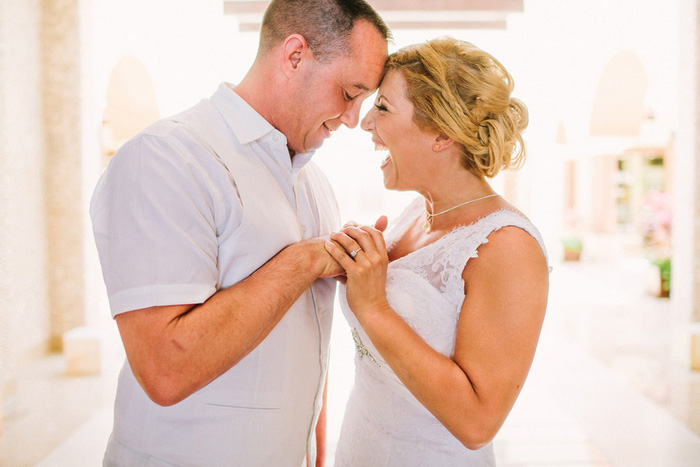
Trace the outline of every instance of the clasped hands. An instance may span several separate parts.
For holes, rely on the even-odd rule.
[[[346,295],[349,306],[356,314],[360,308],[386,302],[385,288],[388,259],[383,233],[387,225],[387,216],[381,216],[377,221],[374,226],[360,225],[354,222],[347,222],[340,231],[331,234],[330,239],[325,241],[324,248],[343,270],[336,278],[342,283],[346,283]]]

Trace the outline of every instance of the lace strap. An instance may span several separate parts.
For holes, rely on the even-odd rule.
[[[551,268],[544,242],[538,230],[528,219],[513,211],[503,209],[489,214],[469,226],[459,227],[448,235],[452,238],[446,239],[448,243],[440,248],[448,253],[444,266],[446,275],[456,275],[460,276],[469,259],[478,256],[478,247],[488,242],[488,235],[504,227],[511,226],[520,228],[532,236],[538,243],[544,254],[550,273]]]

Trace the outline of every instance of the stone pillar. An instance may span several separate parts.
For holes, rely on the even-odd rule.
[[[2,441],[3,423],[3,401],[6,390],[5,386],[11,381],[12,375],[9,375],[10,371],[7,357],[0,359],[0,368],[6,376],[0,379],[0,442]],[[4,89],[0,88],[0,123],[4,122],[6,118],[5,116],[6,112],[4,102]],[[3,51],[4,41],[2,35],[2,31],[0,28],[0,76],[2,76],[4,61],[5,63]],[[9,326],[6,313],[0,313],[0,329],[7,329]],[[7,345],[3,342],[7,339],[0,336],[0,351]],[[4,132],[0,130],[0,148],[4,141]],[[2,2],[0,2],[0,18],[3,17],[4,10]]]
[[[700,1],[695,2],[695,11],[693,16],[695,20],[694,38],[693,63],[692,73],[694,89],[693,110],[693,146],[694,176],[695,174],[694,182],[700,179],[700,163],[698,163],[700,156],[700,105],[698,105],[698,101],[700,94],[700,61],[698,57],[700,53],[700,20]],[[700,195],[700,190],[695,182],[693,183],[694,191],[693,203],[694,215],[694,253],[693,272],[694,284],[693,305],[692,322],[700,322],[700,209],[700,203],[697,202]]]
[[[700,131],[700,105],[698,105],[698,99],[700,95],[700,62],[698,58],[700,49],[700,0],[695,2],[693,33],[692,67],[688,67],[688,73],[692,74],[694,96],[692,103],[693,118],[692,157],[694,164],[694,179],[692,185],[694,189],[693,204],[693,239],[692,248],[693,254],[692,275],[693,279],[692,308],[690,319],[691,324],[690,359],[690,367],[695,370],[700,370],[700,204],[697,200],[700,196],[700,190],[695,182],[700,179]]]
[[[44,159],[42,102],[38,92],[41,83],[40,52],[40,15],[39,0],[0,0],[0,399],[11,396],[16,390],[17,370],[24,359],[45,352],[48,335],[49,304],[46,289],[46,238],[44,189],[43,185]]]
[[[60,350],[62,333],[84,323],[84,285],[83,218],[81,154],[81,137],[79,7],[79,0],[40,0],[41,22],[42,94],[46,152],[44,179],[47,227],[47,270],[48,295],[50,306],[50,345],[53,350]]]
[[[700,1],[694,1],[694,9],[692,16],[693,20],[692,42],[693,46],[688,58],[692,67],[692,86],[693,97],[691,106],[693,114],[692,119],[692,157],[694,177],[692,181],[692,226],[693,238],[690,246],[692,253],[692,267],[690,276],[692,277],[692,291],[690,297],[692,305],[690,316],[691,328],[690,357],[690,366],[695,370],[700,370],[700,239],[700,204],[698,200],[700,189],[696,183],[700,178],[700,105],[698,105],[698,96],[700,96],[700,61],[698,57],[700,53],[700,8]],[[672,277],[677,277],[678,273],[674,275],[672,270]]]
[[[677,136],[674,142],[673,185],[672,269],[671,298],[674,326],[673,353],[674,359],[685,367],[700,369],[700,205],[698,201],[700,190],[696,182],[700,177],[700,109],[697,102],[700,95],[700,63],[697,58],[700,47],[700,0],[681,2],[681,12],[679,20],[681,49],[679,124]]]

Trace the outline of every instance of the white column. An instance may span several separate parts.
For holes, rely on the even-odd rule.
[[[696,182],[700,165],[696,162],[700,156],[700,109],[697,104],[700,88],[698,53],[700,46],[698,31],[700,24],[698,0],[689,0],[682,3],[679,25],[681,29],[681,48],[679,126],[675,147],[673,171],[673,181],[672,283],[671,298],[674,317],[674,358],[684,366],[700,368],[700,355],[692,356],[692,347],[693,335],[700,337],[700,331],[695,328],[700,318],[700,205],[697,201],[699,194]]]
[[[84,300],[83,208],[81,138],[81,76],[79,22],[79,0],[41,0],[42,91],[46,152],[44,176],[47,224],[48,258],[48,291],[51,308],[50,336],[52,349],[60,350],[63,333],[85,323]]]
[[[22,360],[45,350],[48,337],[49,301],[47,297],[45,199],[42,173],[45,165],[43,137],[42,102],[37,90],[41,82],[41,68],[40,13],[39,0],[1,0],[0,5],[0,399],[15,392],[17,369]]]

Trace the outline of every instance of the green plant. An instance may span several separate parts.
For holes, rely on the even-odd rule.
[[[583,248],[583,244],[582,240],[578,237],[567,237],[562,240],[563,246],[566,251],[581,252]]]
[[[583,248],[583,244],[582,240],[578,237],[567,237],[562,239],[562,242],[564,250],[564,261],[580,261],[581,253]]]
[[[657,266],[659,270],[661,282],[661,290],[663,295],[667,297],[670,293],[671,285],[671,262],[670,258],[666,258],[653,261],[653,264]]]

